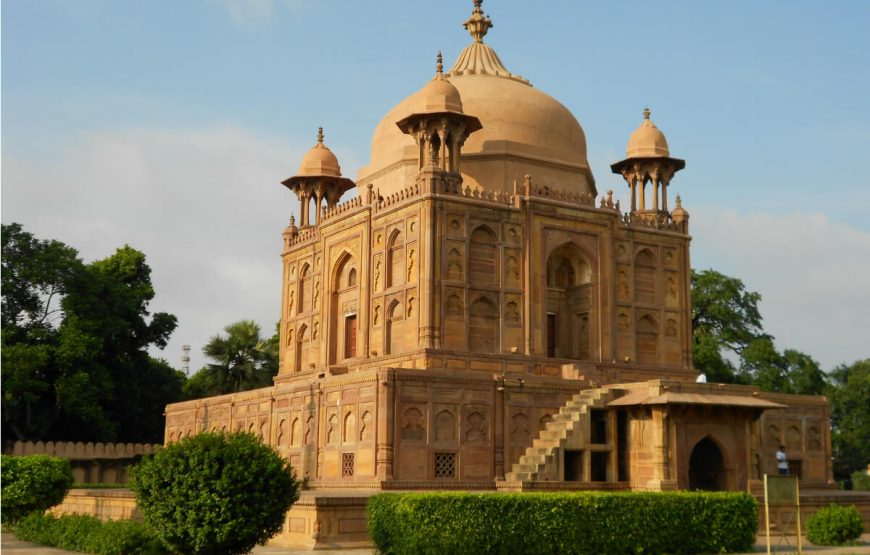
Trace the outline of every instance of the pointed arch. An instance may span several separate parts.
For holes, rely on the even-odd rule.
[[[386,277],[385,283],[387,288],[403,284],[405,280],[405,247],[402,233],[399,229],[395,229],[390,233],[387,244]]]
[[[355,357],[357,353],[356,347],[357,323],[357,308],[360,294],[356,276],[357,263],[351,252],[344,249],[331,269],[331,284],[330,299],[328,311],[329,319],[328,324],[328,359],[330,364],[335,364],[342,360]]]
[[[342,434],[342,443],[352,443],[355,441],[356,431],[356,418],[352,411],[348,411],[343,419]]]
[[[652,316],[648,314],[642,316],[637,320],[636,327],[636,340],[637,362],[641,364],[658,364],[658,356],[659,322]]]
[[[477,284],[482,283],[490,284],[498,281],[497,265],[498,255],[497,235],[488,225],[482,224],[473,229],[470,236],[469,255],[469,266],[468,273],[470,281]]]
[[[592,287],[592,269],[587,254],[574,241],[567,241],[552,249],[547,257],[546,270],[546,338],[547,356],[552,357],[579,359],[587,359],[591,357],[591,318],[593,310]]]
[[[499,346],[498,334],[499,330],[499,313],[497,305],[489,298],[485,296],[478,296],[469,306],[469,319],[467,343],[475,352],[488,353],[498,352]]]
[[[296,336],[296,363],[295,371],[300,372],[305,370],[308,362],[309,352],[309,346],[310,340],[307,325],[303,323],[299,327]]]
[[[393,299],[388,306],[386,313],[385,330],[385,354],[395,354],[401,351],[404,345],[405,318],[402,305],[398,299]]]
[[[657,258],[650,249],[643,248],[636,253],[634,264],[634,284],[635,302],[639,304],[651,305],[655,305],[657,301]]]
[[[691,451],[688,468],[690,490],[723,491],[728,488],[727,469],[725,453],[720,444],[710,434],[697,441]]]
[[[434,441],[455,441],[456,437],[456,419],[453,413],[445,409],[435,415],[434,432]]]
[[[312,309],[312,285],[311,266],[306,261],[301,268],[297,285],[298,290],[296,295],[297,301],[297,314],[302,314]]]

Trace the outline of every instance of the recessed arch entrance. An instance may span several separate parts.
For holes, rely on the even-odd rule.
[[[571,242],[567,242],[553,250],[548,257],[546,268],[546,344],[547,356],[552,357],[582,359],[590,359],[590,316],[592,311],[591,282],[592,275],[591,268],[581,249]]]
[[[697,443],[691,453],[689,461],[689,490],[722,491],[727,490],[727,478],[723,454],[719,447],[710,437],[706,436]]]

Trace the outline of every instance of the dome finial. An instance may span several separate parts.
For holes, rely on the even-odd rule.
[[[439,50],[436,57],[436,70],[438,78],[443,76],[443,63],[442,54],[440,50]]]
[[[472,15],[464,24],[464,28],[468,30],[471,35],[476,42],[480,43],[488,31],[493,25],[490,18],[486,17],[482,10],[482,0],[474,0],[474,7]]]
[[[651,115],[651,111],[649,107],[650,106],[646,106],[643,112],[644,118],[645,120],[649,120]]]
[[[682,208],[681,202],[681,198],[679,194],[677,194],[676,197],[676,207],[678,208]]]
[[[323,128],[319,126],[318,130],[317,139],[317,143],[321,145],[323,144],[324,135],[323,132]]]

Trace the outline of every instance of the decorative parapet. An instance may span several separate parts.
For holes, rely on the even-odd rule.
[[[514,195],[504,191],[492,190],[488,190],[482,187],[472,188],[468,186],[463,187],[459,184],[454,184],[446,183],[443,189],[442,193],[452,194],[471,199],[498,203],[508,206],[513,204]]]
[[[419,184],[415,183],[415,184],[400,190],[385,197],[378,195],[376,205],[375,204],[377,210],[383,210],[417,196],[420,195],[421,191]]]
[[[17,441],[6,451],[13,456],[22,456],[40,454],[73,460],[104,459],[129,459],[143,455],[152,454],[161,449],[162,445],[156,444],[110,443],[54,442],[50,441],[46,442],[39,441],[35,442],[28,441],[24,442]]]
[[[558,201],[584,205],[590,206],[594,206],[595,196],[590,192],[565,191],[559,190],[545,185],[543,186],[535,186],[531,189],[531,193],[527,195],[533,197],[545,198]]]
[[[362,206],[363,204],[363,200],[361,196],[357,196],[343,203],[334,206],[330,208],[324,208],[321,220],[321,224],[330,219],[339,216]]]
[[[624,227],[639,227],[658,230],[672,231],[682,233],[686,233],[685,224],[676,222],[671,217],[671,215],[665,212],[657,212],[653,213],[622,213],[620,220]]]
[[[309,227],[307,228],[300,229],[297,235],[288,239],[287,243],[288,247],[308,242],[318,237],[318,229],[315,227]]]

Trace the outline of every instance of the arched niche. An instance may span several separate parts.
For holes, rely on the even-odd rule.
[[[498,281],[497,263],[498,257],[497,236],[488,225],[480,225],[472,231],[470,236],[469,253],[469,266],[468,273],[470,282],[476,284],[492,284]]]
[[[549,357],[587,359],[591,358],[591,328],[593,308],[592,289],[592,269],[583,251],[574,242],[567,242],[552,250],[547,259],[546,270],[546,352]]]
[[[643,364],[657,364],[659,351],[658,347],[659,333],[659,325],[656,319],[650,315],[644,315],[637,320],[636,327],[636,358],[638,363]]]
[[[306,370],[309,362],[309,343],[310,345],[309,333],[307,325],[301,324],[296,335],[296,371],[299,372]]]
[[[297,294],[297,314],[301,314],[312,310],[312,275],[311,266],[306,262],[301,268],[297,285],[298,289]]]
[[[329,327],[328,331],[329,343],[329,364],[335,364],[341,361],[357,357],[360,353],[357,340],[358,327],[359,287],[357,277],[357,261],[349,252],[345,251],[339,257],[331,271],[331,284],[329,314]]]
[[[406,319],[404,315],[402,304],[397,300],[393,300],[389,305],[386,313],[385,332],[385,354],[395,354],[400,352],[405,348],[406,342]]]
[[[488,298],[482,296],[473,301],[469,307],[468,316],[468,333],[467,344],[472,351],[483,353],[498,353],[499,345],[498,335],[499,331],[499,318],[498,309],[494,302]]]
[[[400,230],[396,229],[391,232],[387,244],[386,277],[386,288],[402,285],[405,281],[405,248],[403,236]]]
[[[657,304],[657,281],[656,276],[657,260],[654,254],[649,249],[643,248],[636,254],[634,262],[634,292],[636,304],[653,306]]]

